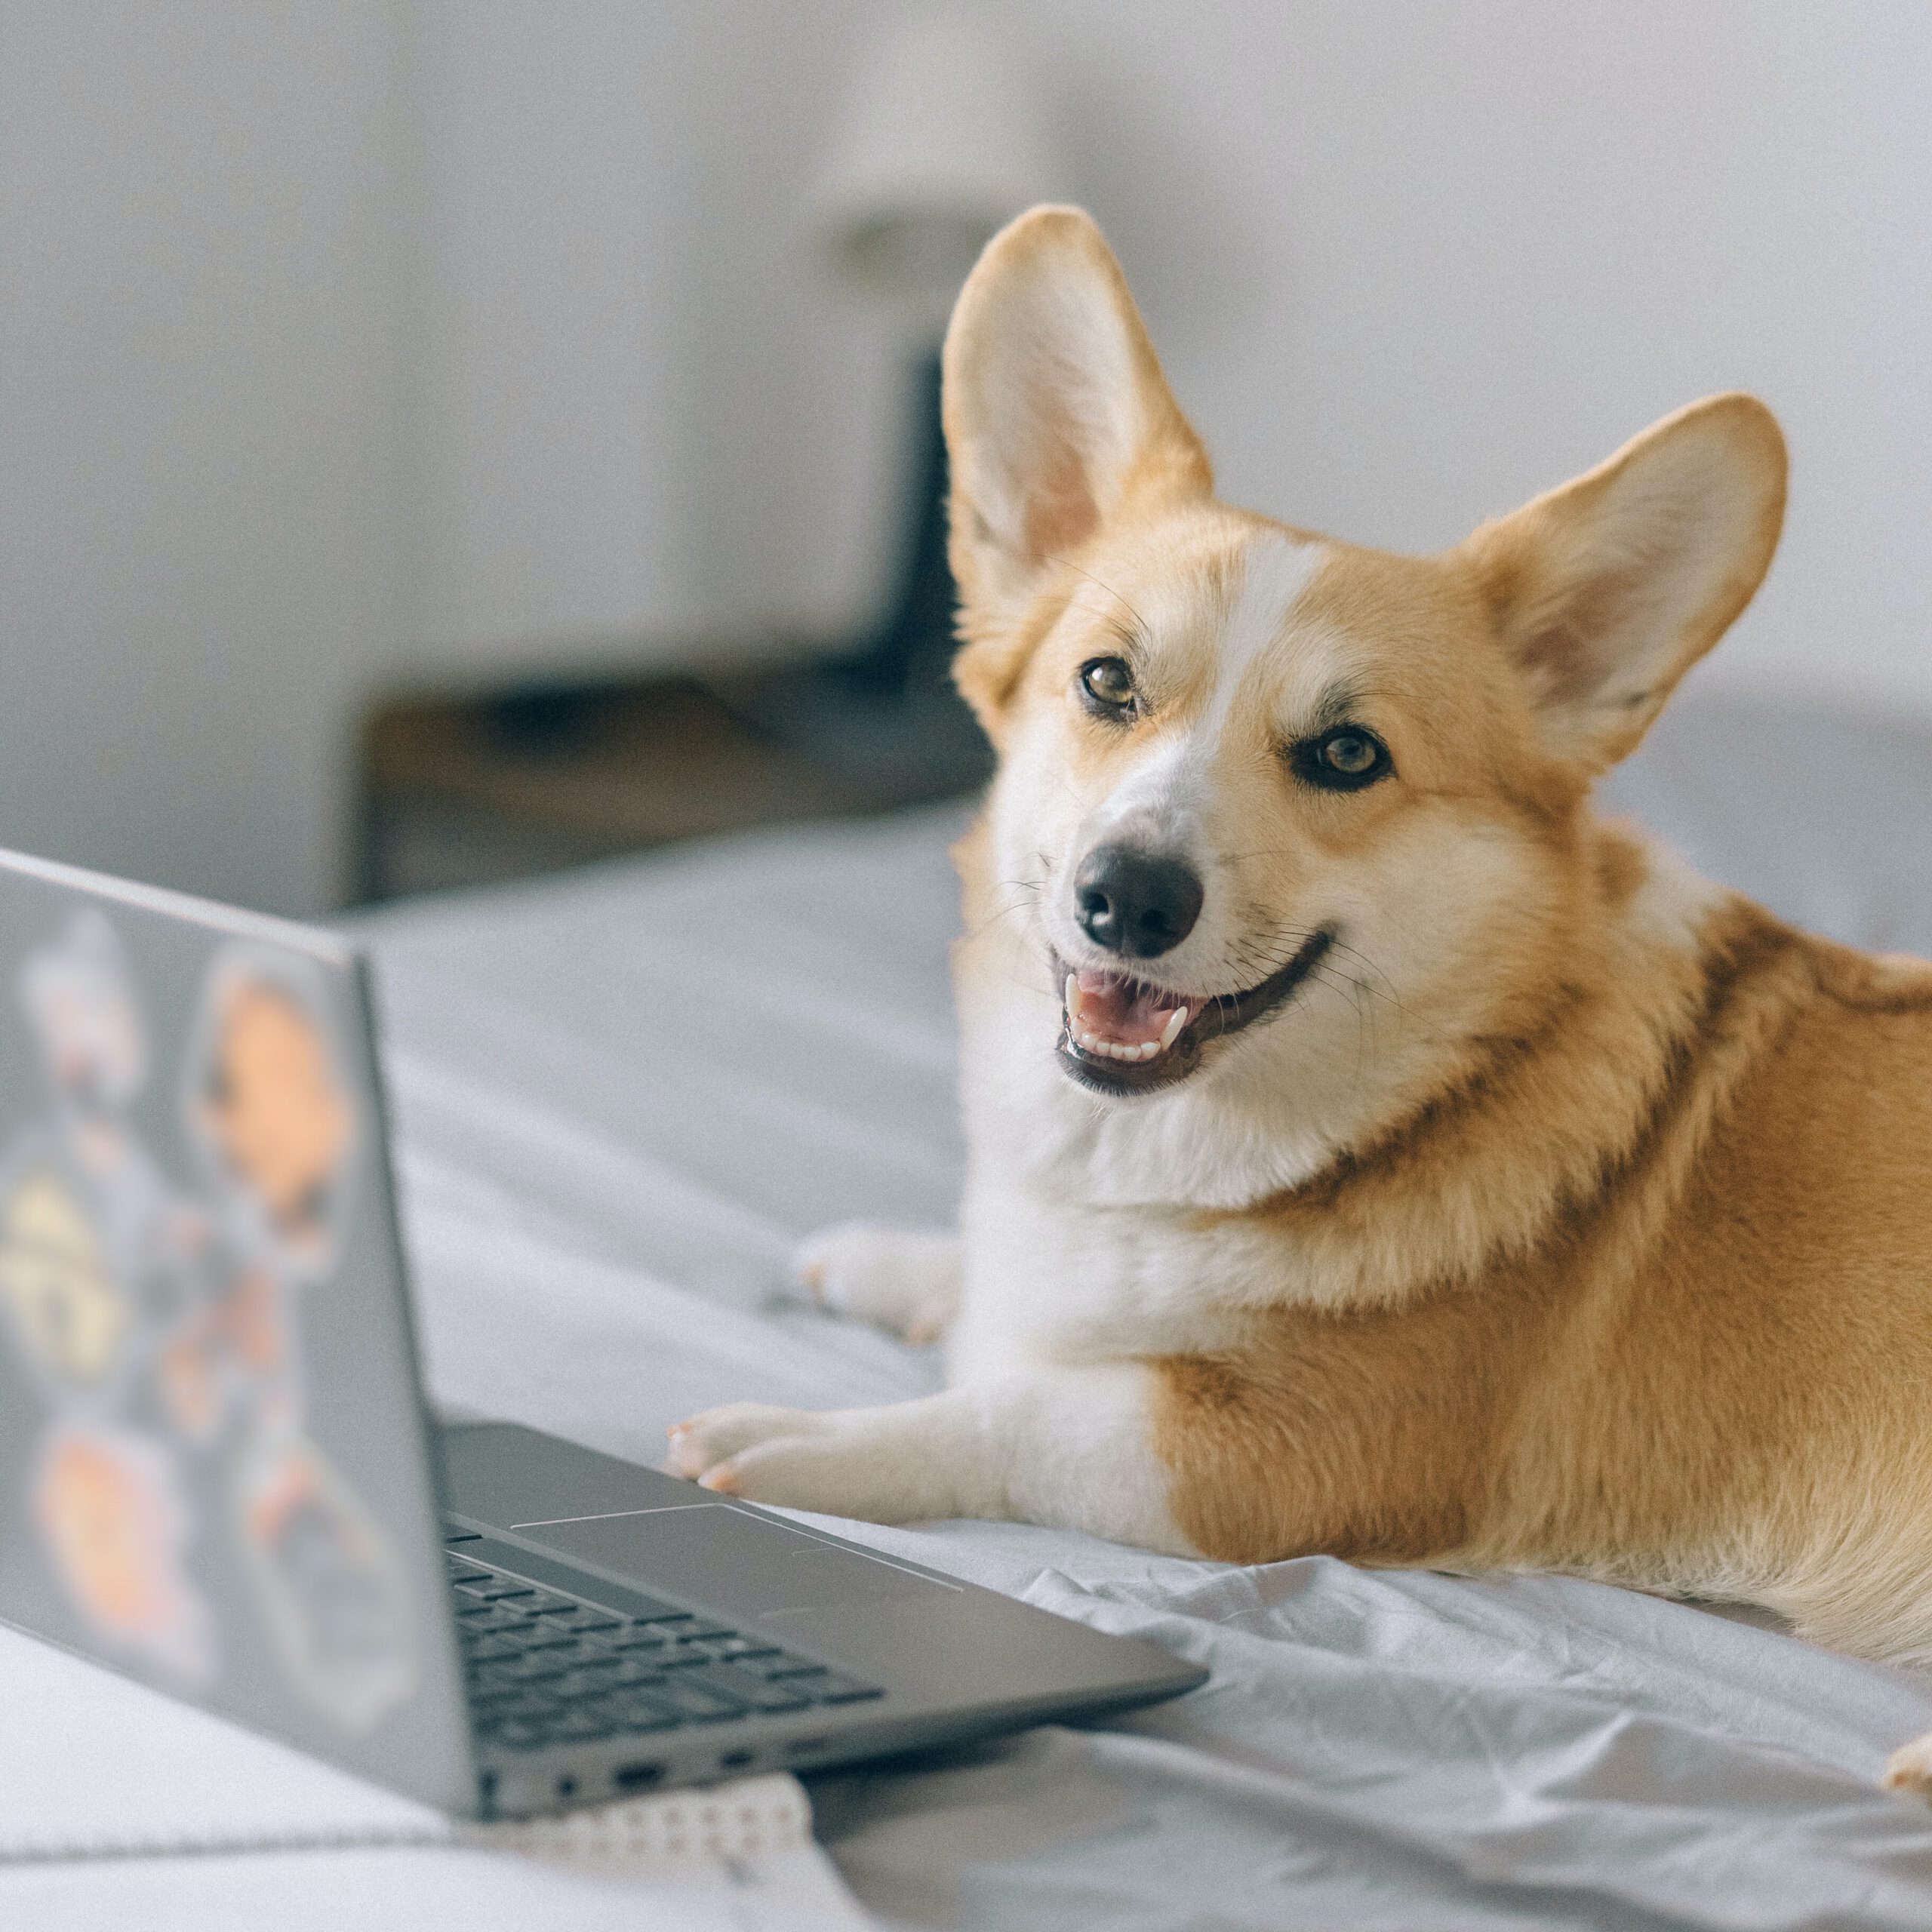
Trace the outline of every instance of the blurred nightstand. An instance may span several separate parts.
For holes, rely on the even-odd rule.
[[[496,694],[429,694],[390,700],[371,715],[362,731],[355,893],[360,901],[513,878],[696,837],[812,817],[873,813],[968,792],[984,781],[991,755],[966,709],[941,678],[918,678],[905,690],[880,691],[850,667],[819,665],[706,679],[682,677],[529,688]]]

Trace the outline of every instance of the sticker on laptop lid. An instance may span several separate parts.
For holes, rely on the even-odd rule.
[[[132,1317],[127,1296],[111,1276],[103,1244],[71,1177],[50,1150],[22,1161],[0,1186],[0,1293],[20,1348],[36,1374],[57,1393],[102,1389],[112,1380],[128,1350]]]
[[[77,1613],[106,1648],[159,1666],[169,1675],[194,1686],[207,1683],[214,1675],[217,1659],[208,1607],[184,1572],[183,1558],[195,1527],[173,1460],[156,1443],[124,1429],[57,1426],[45,1441],[32,1487],[32,1512],[58,1579]]]
[[[315,1444],[297,1434],[271,1433],[253,1444],[238,1469],[235,1506],[243,1544],[269,1614],[269,1626],[291,1678],[308,1697],[346,1729],[365,1732],[416,1688],[414,1632],[403,1569],[393,1544],[361,1502]]]
[[[352,1204],[349,1192],[362,1131],[355,1091],[319,974],[311,961],[254,946],[232,946],[218,955],[207,977],[189,1063],[183,1110],[217,1212],[268,1267],[294,1281],[325,1280],[339,1263]]]

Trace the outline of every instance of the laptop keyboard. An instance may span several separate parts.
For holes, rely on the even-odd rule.
[[[768,1638],[663,1603],[622,1616],[465,1558],[462,1544],[477,1539],[451,1532],[445,1555],[475,1730],[485,1741],[518,1750],[798,1712],[814,1706],[849,1706],[883,1695],[881,1689],[772,1643]]]

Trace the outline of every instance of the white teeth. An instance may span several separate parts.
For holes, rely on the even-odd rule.
[[[1122,1043],[1103,1039],[1090,1032],[1080,1032],[1073,1035],[1077,1043],[1083,1051],[1095,1056],[1109,1057],[1122,1062],[1132,1063],[1152,1060],[1164,1051],[1158,1041],[1148,1041],[1137,1044]]]
[[[1069,972],[1063,988],[1067,1032],[1070,1038],[1085,1053],[1128,1063],[1139,1063],[1153,1060],[1171,1048],[1188,1022],[1191,1009],[1186,1004],[1170,1011],[1159,1038],[1134,1044],[1106,1039],[1077,1024],[1081,1007],[1077,976]]]

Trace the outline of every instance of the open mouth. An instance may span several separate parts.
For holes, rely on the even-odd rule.
[[[1175,1084],[1197,1070],[1205,1043],[1241,1030],[1278,1011],[1319,961],[1336,937],[1332,928],[1318,928],[1286,964],[1251,988],[1226,995],[1186,995],[1106,970],[1069,968],[1055,955],[1054,969],[1063,983],[1063,1026],[1056,1051],[1063,1068],[1084,1086],[1112,1095],[1143,1093]]]

